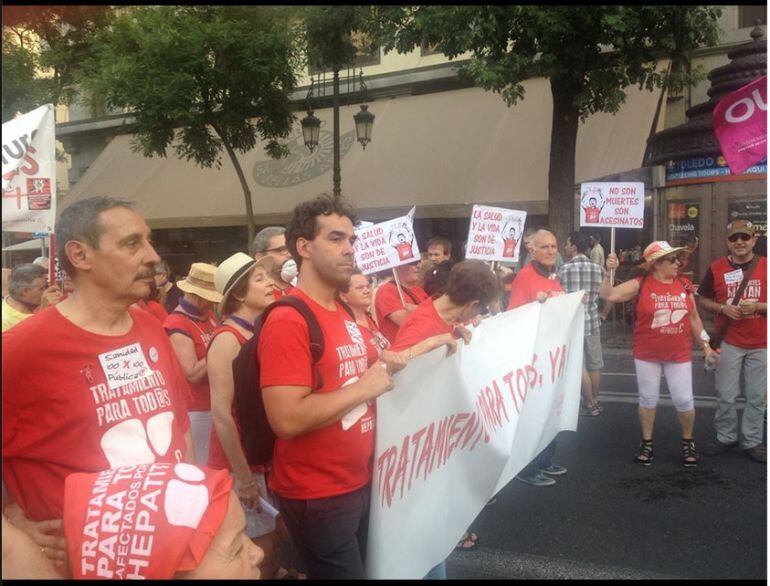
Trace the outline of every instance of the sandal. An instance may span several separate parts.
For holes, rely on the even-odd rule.
[[[683,459],[683,463],[684,467],[693,467],[697,466],[699,459],[698,455],[695,448],[694,439],[687,439],[683,438],[682,441]]]
[[[640,445],[638,450],[635,455],[635,462],[641,465],[648,466],[652,464],[653,458],[653,444],[652,440],[645,440],[643,439]]]
[[[478,544],[478,535],[474,533],[470,532],[465,532],[461,539],[459,541],[454,550],[463,551],[471,551],[476,549]]]

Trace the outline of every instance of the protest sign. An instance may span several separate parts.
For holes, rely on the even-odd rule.
[[[364,274],[369,274],[397,267],[401,265],[420,261],[420,253],[417,241],[413,229],[413,217],[415,210],[414,206],[407,215],[380,223],[367,226],[359,226],[355,231],[357,238],[355,245],[355,256],[357,265]]]
[[[581,183],[581,201],[580,226],[631,228],[642,229],[644,224],[644,184],[623,182],[615,183]]]
[[[763,76],[724,97],[716,106],[713,113],[713,126],[723,154],[732,173],[740,174],[767,157],[767,76]]]
[[[2,124],[2,230],[20,232],[53,232],[56,206],[55,150],[55,123],[53,106],[49,104]]]
[[[580,398],[584,321],[582,292],[548,299],[544,304],[531,303],[487,319],[474,330],[470,345],[460,345],[456,354],[446,358],[444,347],[412,360],[404,370],[394,375],[395,388],[377,399],[376,449],[374,458],[366,575],[370,578],[420,578],[452,552],[460,537],[491,497],[513,479],[561,430],[576,430]]]
[[[520,243],[526,218],[526,212],[495,207],[474,205],[470,222],[466,253],[466,259],[476,259],[488,261],[516,262],[519,258]]]

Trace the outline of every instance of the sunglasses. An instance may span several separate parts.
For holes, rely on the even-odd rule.
[[[749,241],[754,237],[750,235],[745,233],[737,233],[728,237],[728,241],[733,242],[737,242],[740,238],[740,240],[745,242]]]
[[[681,265],[683,262],[683,258],[680,256],[674,256],[672,257],[666,257],[661,261],[664,262],[677,263]]]

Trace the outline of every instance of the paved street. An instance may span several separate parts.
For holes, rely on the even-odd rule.
[[[766,466],[752,462],[739,452],[717,457],[702,457],[699,467],[687,470],[681,466],[680,437],[676,416],[669,399],[662,401],[655,432],[655,462],[647,468],[634,464],[631,458],[639,440],[635,378],[624,374],[634,373],[629,351],[610,351],[605,358],[607,375],[603,381],[603,414],[597,418],[580,417],[577,433],[563,432],[559,437],[556,461],[570,469],[553,487],[535,488],[513,481],[497,495],[497,502],[484,509],[471,528],[481,536],[477,551],[453,553],[448,562],[449,578],[627,578],[766,579],[767,525]],[[697,369],[695,377],[696,411],[695,443],[701,447],[710,434],[714,408],[713,374]]]

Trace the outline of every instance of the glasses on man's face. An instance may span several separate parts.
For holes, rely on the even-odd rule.
[[[740,239],[742,241],[746,242],[752,239],[752,236],[748,234],[744,233],[737,233],[728,237],[728,241],[732,242],[732,243],[736,242]]]
[[[288,248],[284,245],[285,246],[274,247],[276,248],[270,248],[265,250],[264,253],[273,253],[284,254],[288,252]]]

